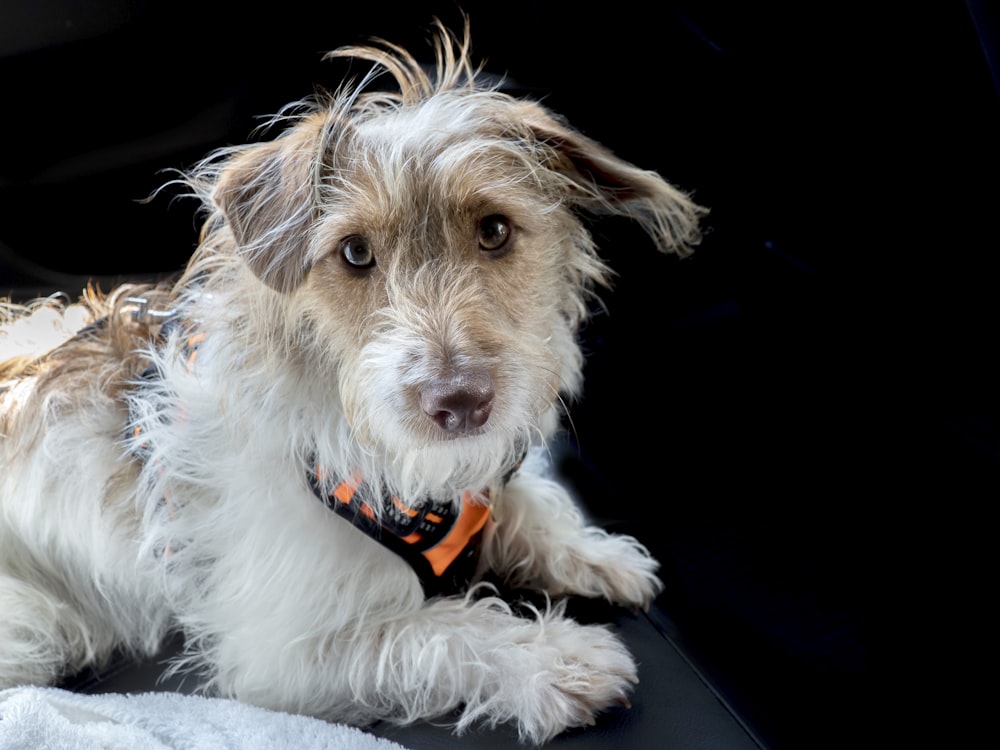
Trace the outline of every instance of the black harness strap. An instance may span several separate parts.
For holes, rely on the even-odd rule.
[[[331,510],[371,538],[407,561],[417,574],[427,597],[456,594],[467,588],[475,572],[484,533],[492,521],[487,492],[479,500],[467,491],[463,496],[460,507],[456,510],[452,504],[428,501],[416,508],[404,504],[398,497],[392,496],[382,504],[383,510],[379,518],[373,511],[368,486],[354,478],[340,482],[332,493],[326,494],[322,487],[322,469],[317,466],[309,474],[310,485],[315,495]]]

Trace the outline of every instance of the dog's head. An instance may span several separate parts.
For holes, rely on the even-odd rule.
[[[191,270],[232,258],[250,272],[270,325],[281,331],[270,340],[295,344],[295,356],[342,403],[346,429],[359,449],[353,459],[388,471],[404,492],[495,480],[528,443],[548,436],[558,425],[563,399],[579,391],[582,357],[575,337],[595,287],[607,283],[609,274],[580,218],[584,215],[623,215],[639,221],[661,251],[685,253],[699,240],[700,207],[658,175],[625,162],[539,104],[505,95],[495,83],[485,83],[470,60],[468,26],[461,40],[438,25],[435,45],[437,66],[431,75],[405,51],[387,43],[338,50],[330,55],[366,60],[376,65],[368,79],[279,118],[290,125],[275,140],[230,149],[207,161],[192,180],[214,211],[201,253]],[[392,91],[368,91],[369,80],[387,72],[396,82]]]

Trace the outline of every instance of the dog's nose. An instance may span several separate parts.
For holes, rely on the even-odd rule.
[[[463,433],[482,426],[489,418],[495,393],[492,379],[487,372],[478,370],[445,374],[431,381],[420,392],[420,404],[423,411],[444,431],[450,433]]]

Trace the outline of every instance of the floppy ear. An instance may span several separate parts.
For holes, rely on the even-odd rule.
[[[535,137],[551,147],[555,156],[549,167],[567,178],[570,203],[598,215],[620,215],[636,220],[651,237],[661,251],[688,255],[701,240],[700,220],[709,210],[694,203],[689,196],[667,182],[655,172],[641,169],[619,158],[607,148],[570,127],[540,105],[529,102],[520,102],[520,118],[533,132]]]
[[[239,148],[221,169],[213,193],[213,200],[232,232],[239,252],[251,270],[265,283],[280,292],[291,292],[302,282],[308,269],[308,245],[311,227],[318,215],[318,204],[315,194],[317,164],[323,121],[316,117],[301,121],[274,140]]]

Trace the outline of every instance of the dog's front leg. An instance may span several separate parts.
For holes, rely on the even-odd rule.
[[[446,722],[459,734],[473,728],[512,724],[522,742],[542,744],[566,729],[593,724],[597,713],[626,704],[637,677],[636,664],[621,639],[604,625],[583,625],[565,616],[561,603],[527,617],[513,613],[508,603],[492,595],[476,599],[474,593],[468,597],[439,598],[358,619],[352,626],[318,636],[289,638],[283,648],[267,649],[267,633],[246,631],[236,644],[229,635],[222,637],[216,657],[239,655],[239,662],[223,662],[215,684],[221,694],[250,703],[364,726],[378,720],[405,725],[420,721]],[[247,635],[253,638],[254,652],[243,651]]]
[[[356,700],[367,706],[389,705],[400,707],[405,713],[391,717],[404,722],[438,718],[460,707],[455,726],[457,733],[478,725],[514,724],[521,740],[540,745],[568,728],[593,724],[595,715],[606,709],[627,703],[627,696],[637,680],[636,665],[621,640],[605,626],[582,625],[564,616],[558,604],[532,618],[516,616],[502,600],[491,597],[476,601],[451,598],[430,600],[420,609],[383,624],[370,638],[353,644],[355,673],[351,675]]]
[[[526,467],[515,475],[495,500],[494,513],[496,522],[485,549],[486,565],[513,586],[544,591],[553,595],[567,594],[606,599],[610,602],[634,608],[646,608],[663,586],[656,575],[659,564],[637,540],[631,536],[614,534],[587,524],[575,502],[563,485]]]

